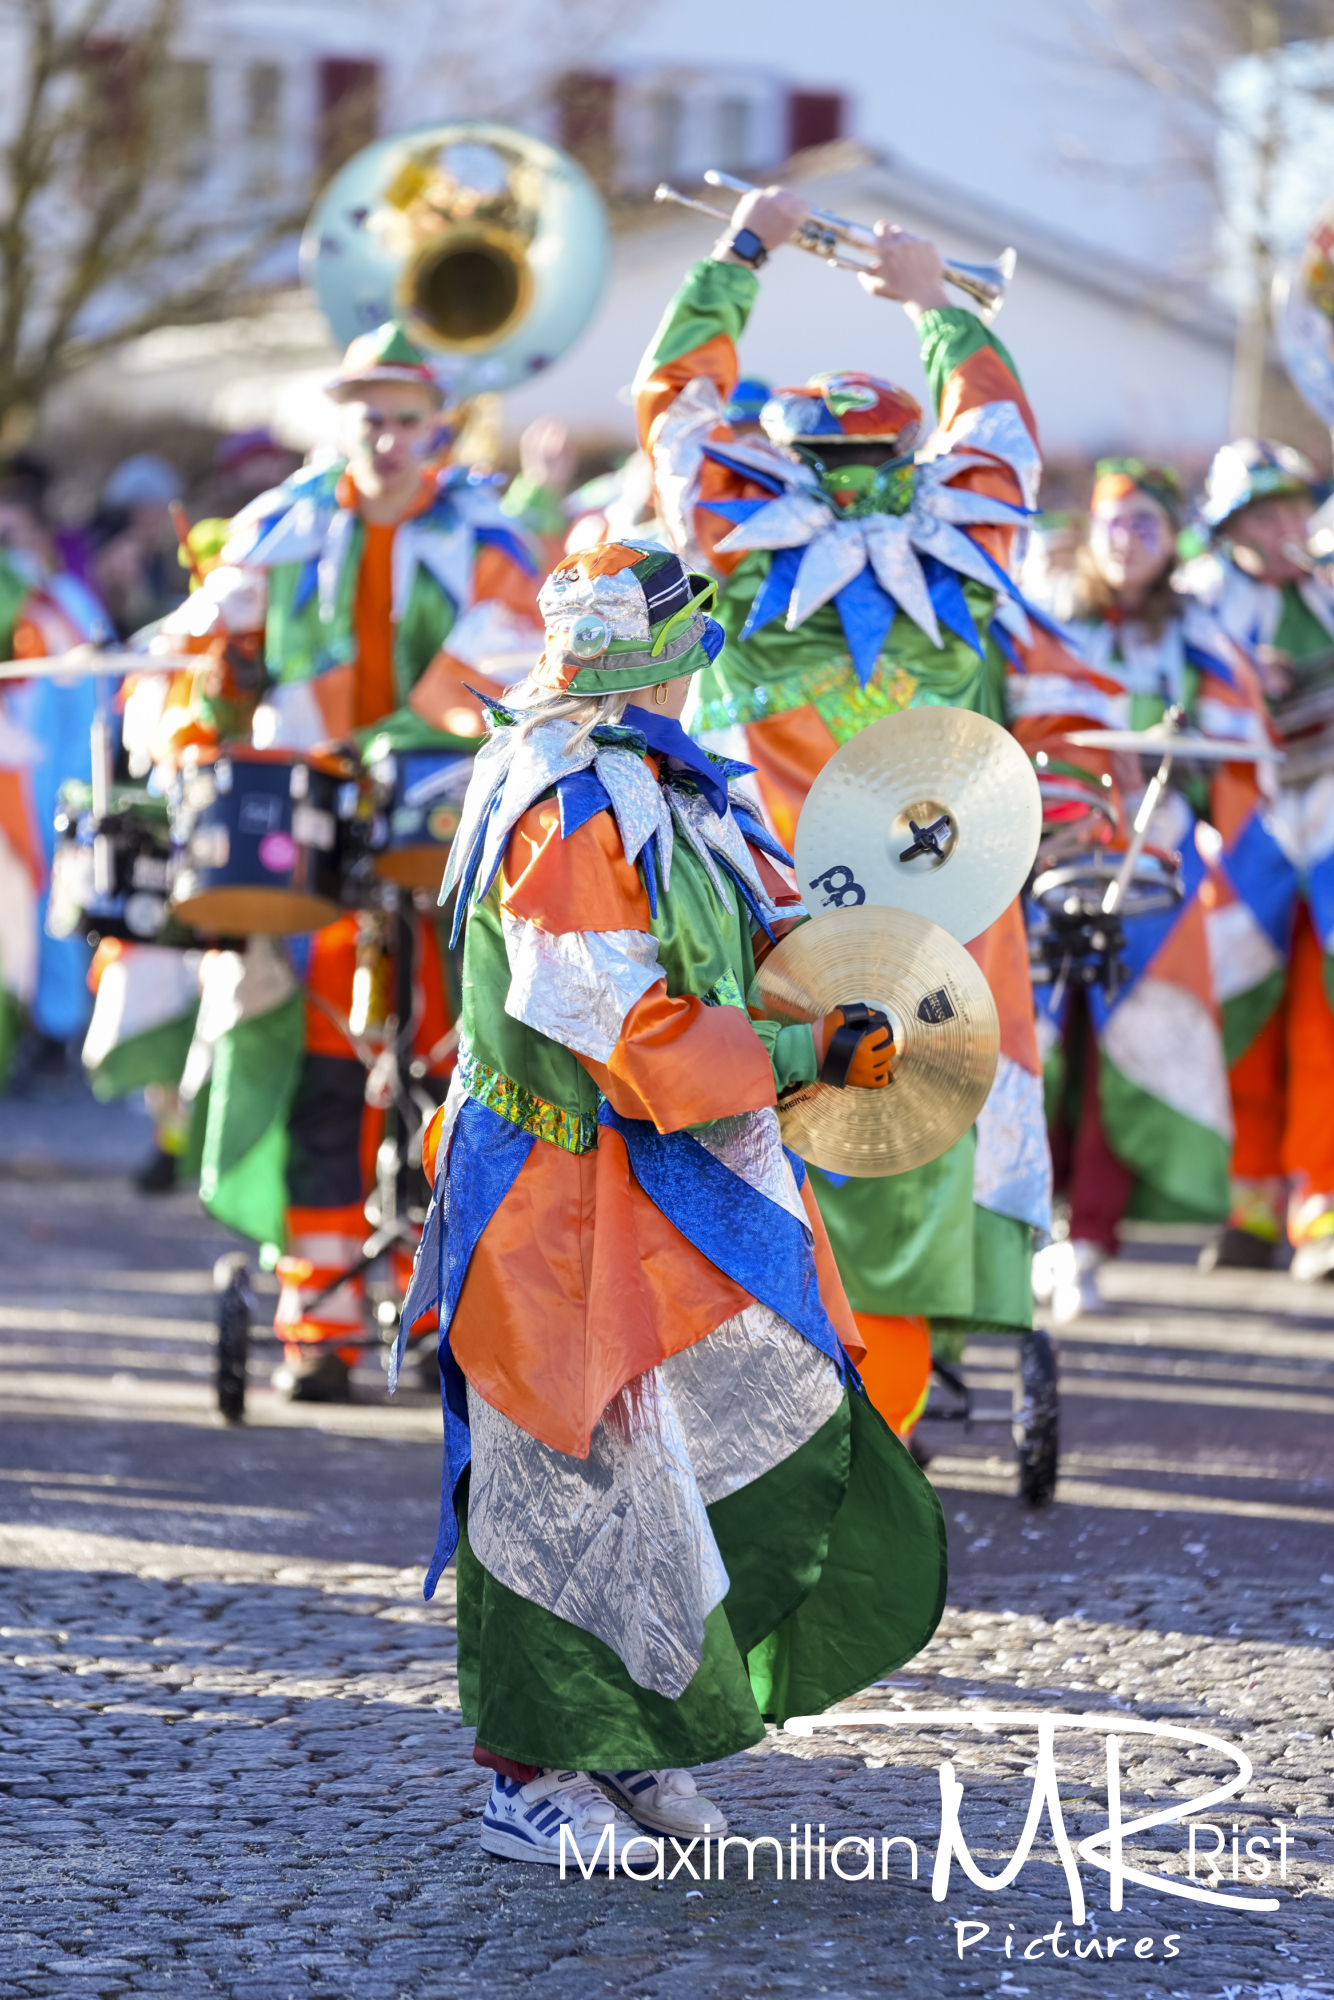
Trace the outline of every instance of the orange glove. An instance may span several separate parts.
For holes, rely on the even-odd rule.
[[[849,1002],[814,1025],[820,1080],[835,1087],[884,1088],[891,1081],[891,1062],[895,1047],[890,1022],[884,1013],[864,1002]]]

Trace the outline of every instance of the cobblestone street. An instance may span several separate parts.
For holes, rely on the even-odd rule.
[[[1062,1343],[1064,1474],[1055,1506],[1034,1516],[1019,1507],[1004,1425],[928,1427],[953,1553],[950,1605],[924,1655],[812,1736],[778,1735],[707,1774],[737,1833],[801,1841],[872,1835],[888,1880],[773,1879],[773,1848],[729,1852],[727,1880],[573,1881],[482,1856],[475,1827],[487,1785],[459,1719],[449,1589],[423,1604],[420,1573],[435,1531],[439,1406],[412,1386],[389,1405],[378,1368],[362,1367],[352,1408],[290,1409],[263,1386],[267,1360],[254,1360],[247,1426],[223,1428],[213,1396],[211,1264],[225,1244],[186,1193],[145,1201],[101,1168],[76,1178],[40,1143],[0,1186],[0,1508],[4,1948],[0,1995],[443,2000],[464,1993],[692,2000],[695,1995],[1190,1996],[1190,2000],[1309,2000],[1334,1993],[1329,1640],[1334,1629],[1334,1296],[1276,1276],[1197,1275],[1194,1240],[1138,1241],[1105,1281],[1111,1310],[1069,1329]],[[1104,1869],[1081,1859],[1082,1925],[1044,1813],[1023,1873],[999,1894],[975,1887],[955,1861],[944,1902],[931,1899],[946,1757],[965,1788],[960,1823],[981,1868],[994,1875],[1015,1846],[1034,1792],[1035,1726],[912,1723],[913,1710],[1109,1715],[1121,1724],[1120,1803],[1127,1818],[1216,1790],[1236,1771],[1221,1746],[1134,1733],[1147,1720],[1223,1739],[1254,1766],[1243,1793],[1204,1815],[1220,1833],[1197,1841],[1199,1886],[1277,1907],[1213,1907],[1129,1881],[1116,1911]],[[1054,1736],[1064,1824],[1074,1844],[1107,1825],[1109,1770],[1102,1729]],[[1125,1865],[1188,1887],[1187,1833],[1177,1824],[1126,1838]],[[983,1417],[1008,1405],[1014,1351],[976,1340],[965,1362]],[[860,1872],[865,1849],[843,1849],[844,1873]],[[887,1710],[900,1725],[857,1721],[856,1712]]]

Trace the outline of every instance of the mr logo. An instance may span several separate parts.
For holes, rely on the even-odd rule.
[[[808,886],[813,889],[820,888],[826,892],[822,908],[838,908],[860,906],[865,902],[866,891],[856,882],[852,870],[842,863],[831,867],[811,881]]]

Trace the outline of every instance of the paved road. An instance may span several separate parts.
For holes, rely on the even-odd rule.
[[[243,1432],[219,1426],[211,1398],[208,1269],[223,1241],[184,1195],[138,1201],[113,1177],[60,1178],[61,1146],[24,1144],[25,1170],[0,1180],[0,1624],[3,1927],[0,1995],[227,1995],[229,2000],[439,2000],[468,1993],[691,2000],[697,1995],[1123,1996],[1295,2000],[1334,1995],[1329,1647],[1334,1579],[1334,1298],[1276,1278],[1199,1278],[1187,1244],[1140,1242],[1108,1278],[1113,1307],[1064,1339],[1065,1474],[1055,1507],[1034,1517],[1015,1502],[1004,1427],[937,1427],[931,1439],[952,1541],[951,1605],[928,1651],[811,1738],[783,1735],[709,1773],[736,1829],[750,1835],[896,1838],[885,1881],[774,1880],[771,1847],[747,1883],[734,1848],[726,1881],[570,1882],[481,1856],[475,1826],[485,1787],[458,1716],[449,1593],[423,1604],[419,1575],[434,1529],[439,1417],[432,1399],[411,1390],[386,1407],[380,1375],[363,1370],[352,1409],[298,1413],[256,1390]],[[1228,1782],[1233,1744],[1254,1766],[1243,1796],[1211,1814],[1225,1844],[1219,1893],[1277,1895],[1276,1909],[1207,1907],[1129,1881],[1114,1913],[1104,1870],[1079,1863],[1087,1911],[1079,1929],[1046,1817],[1018,1881],[992,1894],[954,1868],[942,1903],[930,1896],[946,1757],[965,1787],[962,1825],[981,1868],[993,1874],[1016,1844],[1033,1793],[1039,1717],[1052,1711],[1119,1718],[1122,1813],[1154,1812]],[[1075,1843],[1107,1824],[1107,1727],[1054,1736],[1063,1823]],[[1185,1883],[1182,1830],[1163,1826],[1126,1842],[1126,1865]],[[979,1342],[966,1359],[984,1413],[1008,1397],[1010,1354]],[[1284,1881],[1232,1883],[1232,1824],[1257,1858],[1283,1853]],[[1134,1733],[1147,1720],[1209,1735],[1213,1745]],[[986,1734],[967,1720],[976,1711],[1023,1714]],[[945,1725],[910,1720],[925,1708],[957,1712]],[[865,1850],[847,1847],[844,1874],[862,1871]]]

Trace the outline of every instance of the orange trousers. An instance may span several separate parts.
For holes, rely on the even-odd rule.
[[[1242,1180],[1284,1175],[1301,1175],[1311,1190],[1334,1192],[1334,1015],[1323,986],[1323,954],[1304,901],[1298,905],[1286,987],[1279,1006],[1230,1073],[1236,1135],[1231,1172]]]

